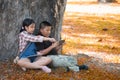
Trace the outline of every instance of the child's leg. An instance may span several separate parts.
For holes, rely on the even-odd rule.
[[[18,60],[18,65],[22,66],[20,67],[30,68],[37,69],[42,68],[37,64],[33,63],[32,64],[28,58],[25,58]]]
[[[36,60],[34,62],[34,63],[39,65],[44,67],[41,67],[41,68],[43,71],[48,73],[49,72],[50,74],[51,70],[50,68],[45,65],[49,65],[47,64],[51,63],[52,59],[47,57],[40,57],[36,58]]]
[[[25,68],[32,68],[32,69],[42,69],[44,72],[49,73],[51,72],[51,69],[45,66],[45,65],[47,61],[45,62],[46,61],[42,62],[43,60],[41,59],[48,60],[41,57],[40,60],[38,60],[32,63],[30,61],[28,58],[21,59],[18,61],[18,65],[20,65],[21,67],[25,67]],[[40,60],[42,60],[40,61]],[[44,63],[45,62],[45,63]]]
[[[45,66],[49,64],[50,62],[51,64],[52,59],[48,57],[37,57],[35,61],[33,62],[41,66]]]
[[[79,66],[73,65],[75,66],[68,66],[69,69],[74,71],[77,72],[79,71]]]

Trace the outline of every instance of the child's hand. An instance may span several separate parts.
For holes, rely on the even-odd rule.
[[[46,41],[55,42],[57,41],[53,38],[44,37],[43,40]]]
[[[53,38],[49,38],[49,41],[51,42],[55,42],[57,41]]]
[[[53,48],[57,47],[59,44],[58,40],[56,43],[55,41],[52,45]]]

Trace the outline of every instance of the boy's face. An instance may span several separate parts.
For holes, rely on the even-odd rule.
[[[32,34],[34,32],[35,28],[35,24],[34,23],[30,25],[27,27],[25,27],[25,28],[27,32]]]
[[[40,29],[41,34],[46,37],[49,37],[51,32],[51,26],[48,26],[42,29]]]

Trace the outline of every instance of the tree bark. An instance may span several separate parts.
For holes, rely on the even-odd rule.
[[[34,19],[36,23],[36,29],[38,29],[38,27],[39,23],[45,20],[49,22],[53,25],[52,30],[52,34],[50,34],[58,40],[60,39],[60,34],[62,23],[63,16],[66,4],[66,0],[0,0],[0,60],[8,59],[12,58],[16,56],[18,51],[18,35],[22,24],[21,24],[24,19],[29,17]]]

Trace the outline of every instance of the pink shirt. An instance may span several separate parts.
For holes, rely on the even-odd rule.
[[[45,37],[41,36],[36,36],[31,34],[26,31],[24,31],[20,33],[19,36],[19,51],[22,52],[25,47],[26,46],[28,41],[33,42],[43,42],[43,38]]]

